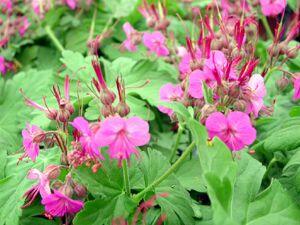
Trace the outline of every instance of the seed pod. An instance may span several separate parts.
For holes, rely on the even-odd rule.
[[[68,102],[65,107],[69,112],[71,116],[74,112],[74,106],[69,102]]]
[[[295,58],[298,56],[298,51],[300,51],[296,48],[292,49],[287,50],[286,54],[288,58],[294,59]]]
[[[51,120],[56,120],[58,112],[56,109],[49,109],[46,113],[47,118],[49,118]]]
[[[246,101],[245,101],[241,99],[239,100],[234,103],[234,106],[237,111],[239,111],[244,112],[246,109],[247,105]]]
[[[122,117],[123,117],[127,116],[130,112],[130,107],[124,102],[119,102],[117,106],[116,107],[116,112]]]
[[[48,178],[52,180],[52,179],[56,179],[60,174],[61,173],[60,166],[56,165],[48,165],[45,170],[44,172],[48,175]]]
[[[102,89],[101,93],[100,94],[100,101],[105,105],[111,105],[114,101],[116,97],[116,95],[111,91],[107,89]]]
[[[111,105],[103,105],[101,109],[101,114],[104,116],[102,117],[107,117],[114,114],[114,111]]]
[[[280,91],[284,91],[288,85],[289,85],[290,81],[286,76],[282,76],[280,79],[276,80],[276,83],[277,87]]]
[[[46,135],[44,131],[40,131],[36,133],[35,133],[33,138],[33,142],[36,143],[40,143],[44,141],[46,137]]]
[[[87,193],[87,189],[85,188],[86,187],[78,183],[76,183],[74,187],[74,191],[76,195],[80,198],[81,198],[85,197]]]
[[[58,121],[63,123],[68,122],[68,121],[70,117],[70,112],[66,109],[60,109],[58,112],[57,119]]]

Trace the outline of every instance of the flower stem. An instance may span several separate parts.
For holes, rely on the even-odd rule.
[[[45,28],[45,30],[50,39],[51,39],[58,50],[62,52],[63,50],[64,52],[64,48],[60,42],[55,35],[53,31],[49,25],[48,24]]]
[[[137,194],[134,197],[133,195],[133,199],[135,202],[139,202],[147,192],[151,190],[161,183],[163,181],[177,169],[182,163],[194,148],[195,146],[195,142],[192,142],[186,149],[177,161],[167,170],[164,174],[154,181],[142,191]]]
[[[122,162],[123,174],[124,184],[125,188],[125,192],[127,196],[131,196],[130,186],[130,182],[129,178],[128,169],[127,161],[125,158]]]
[[[90,29],[88,40],[88,41],[93,39],[95,27],[95,24],[97,16],[97,7],[95,7],[93,14],[92,20],[91,24]]]
[[[261,18],[263,25],[267,33],[267,36],[271,39],[273,40],[274,38],[274,36],[272,32],[266,17],[263,15],[262,14]]]
[[[184,130],[180,124],[179,125],[179,126],[177,134],[175,143],[172,149],[172,152],[169,162],[172,163],[175,156],[180,142],[181,136],[183,132],[183,130]]]

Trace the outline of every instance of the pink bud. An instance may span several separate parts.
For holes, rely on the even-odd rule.
[[[58,177],[60,174],[61,173],[60,166],[56,165],[48,165],[45,170],[44,173],[47,174],[48,178],[51,180],[58,178]]]

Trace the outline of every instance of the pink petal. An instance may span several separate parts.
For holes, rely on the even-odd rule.
[[[236,111],[237,112],[232,112],[228,114],[227,120],[231,128],[235,130],[235,137],[239,140],[244,144],[247,145],[251,144],[255,141],[256,137],[256,131],[253,127],[250,120],[249,116],[245,113]],[[235,149],[238,150],[240,149]]]
[[[227,118],[222,113],[218,112],[213,112],[207,119],[205,125],[211,138],[215,136],[218,136],[221,140],[225,141],[224,130],[225,132],[228,128]]]
[[[293,79],[294,91],[293,100],[297,100],[300,99],[300,77],[297,77]]]
[[[120,131],[123,129],[125,129],[126,125],[125,119],[122,118],[118,116],[113,116],[115,117],[109,117],[105,119],[105,120],[101,122],[100,127],[95,136],[95,139],[100,146],[102,147],[110,145],[112,142],[116,140],[119,131]]]
[[[264,82],[264,78],[259,74],[256,74],[252,75],[248,83],[248,85],[253,92],[257,97],[263,98],[266,94],[266,90]]]
[[[205,72],[200,70],[194,70],[190,75],[189,83],[189,87],[188,92],[192,97],[197,98],[199,99],[203,97],[202,84],[205,78]]]
[[[130,36],[134,31],[135,33],[135,30],[131,25],[129,22],[127,22],[123,25],[123,29],[127,37],[130,38]]]
[[[135,146],[141,146],[146,144],[150,141],[149,126],[147,122],[138,117],[132,117],[128,119],[127,118],[126,124],[127,136],[129,141]]]
[[[90,134],[91,132],[90,130],[88,121],[86,120],[82,117],[78,117],[74,119],[70,124],[80,132],[84,134]]]

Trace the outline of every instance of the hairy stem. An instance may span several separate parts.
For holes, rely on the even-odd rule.
[[[125,192],[127,196],[131,196],[130,186],[130,182],[129,178],[128,169],[127,161],[125,158],[122,162],[123,175],[125,190]]]
[[[48,24],[45,28],[45,30],[47,34],[54,44],[57,49],[62,52],[63,50],[64,52],[64,48],[60,42],[55,35],[53,31],[49,25]]]
[[[179,125],[179,126],[177,134],[175,143],[172,149],[172,153],[169,161],[171,162],[169,163],[172,163],[175,156],[180,142],[181,136],[183,132],[183,130],[184,130],[180,124]]]
[[[93,15],[90,28],[89,34],[88,41],[93,39],[94,34],[95,26],[97,15],[97,7],[95,7],[93,14]]]
[[[142,191],[137,194],[134,197],[133,195],[133,199],[135,202],[139,202],[147,192],[151,190],[161,183],[163,181],[177,169],[182,163],[194,148],[195,146],[195,142],[192,142],[186,149],[177,161],[167,170],[164,174],[154,181]]]

